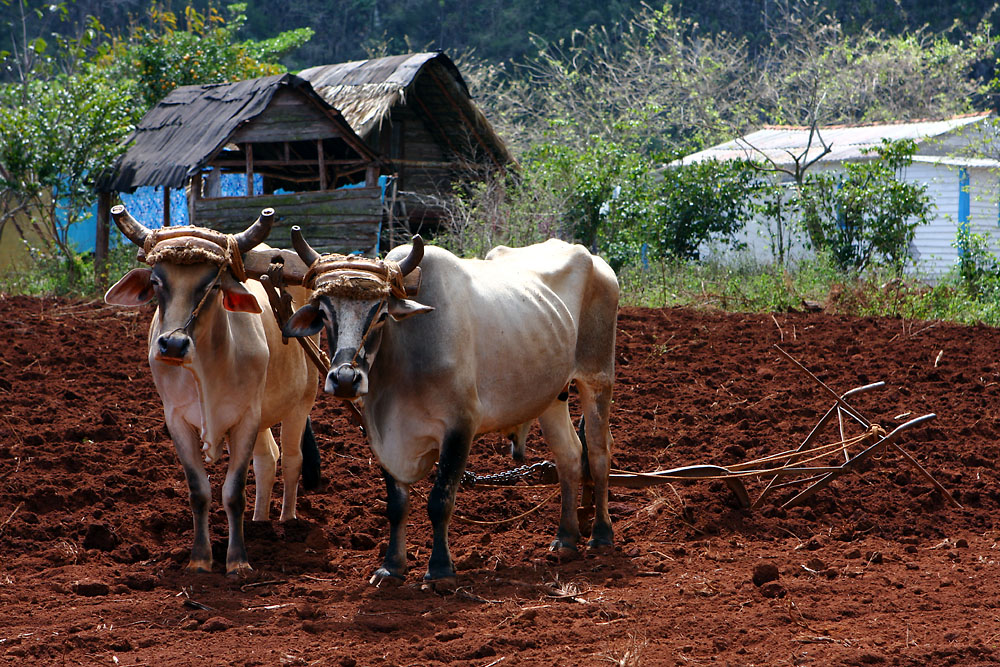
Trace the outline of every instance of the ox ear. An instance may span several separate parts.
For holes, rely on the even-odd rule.
[[[314,304],[308,303],[297,310],[288,320],[282,328],[282,332],[285,337],[298,338],[311,336],[319,332],[323,326],[323,320],[322,311]]]
[[[434,307],[428,306],[409,299],[402,299],[394,297],[390,297],[388,305],[388,311],[393,320],[398,321],[402,320],[414,315],[433,311]]]
[[[152,270],[148,268],[137,268],[130,271],[110,288],[105,295],[105,302],[112,305],[129,306],[138,306],[146,303],[154,297],[155,293],[151,283]]]
[[[241,283],[231,276],[224,274],[221,284],[223,292],[223,305],[226,310],[234,312],[243,312],[255,314],[260,314],[262,310],[256,297]]]

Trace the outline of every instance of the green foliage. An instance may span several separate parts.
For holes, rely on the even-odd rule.
[[[601,210],[611,198],[616,187],[620,188],[622,183],[638,184],[644,181],[652,165],[641,153],[622,144],[595,136],[581,149],[560,140],[568,129],[564,126],[548,135],[551,140],[538,144],[524,156],[525,170],[530,173],[534,187],[554,191],[558,200],[565,202],[558,231],[559,235],[579,242],[589,247],[595,247],[606,238],[606,213]],[[632,185],[632,191],[641,191],[641,185]]]
[[[91,298],[102,293],[107,286],[97,283],[93,254],[54,254],[42,248],[28,247],[32,262],[27,267],[11,267],[0,273],[0,293],[22,294],[36,296],[65,296]],[[122,276],[137,265],[135,247],[128,242],[109,248],[107,275]]]
[[[121,140],[132,127],[128,106],[121,103],[122,91],[117,82],[109,79],[91,59],[105,53],[96,46],[103,35],[101,25],[93,19],[80,37],[71,39],[55,35],[52,44],[46,43],[43,51],[38,39],[24,38],[26,47],[9,56],[8,65],[21,73],[18,81],[0,86],[0,195],[5,204],[0,219],[0,228],[18,215],[27,213],[33,217],[33,226],[41,237],[68,258],[73,252],[66,242],[66,232],[95,197],[92,190],[94,177],[110,166],[122,150]],[[67,261],[66,266],[71,280],[76,278],[77,262]]]
[[[951,244],[958,252],[957,275],[966,291],[973,297],[980,297],[989,291],[997,292],[1000,287],[1000,263],[990,249],[989,239],[986,235],[973,231],[967,223],[958,225],[955,241]]]
[[[888,270],[873,270],[863,276],[843,273],[828,253],[822,253],[789,269],[774,265],[743,264],[738,265],[676,260],[654,263],[647,268],[638,263],[628,264],[619,274],[623,305],[650,307],[677,307],[715,308],[741,312],[775,312],[801,310],[818,305],[827,312],[858,316],[896,317],[904,321],[904,329],[914,327],[908,321],[944,320],[969,324],[982,323],[1000,327],[1000,278],[995,274],[985,275],[977,292],[969,291],[958,268],[931,286],[916,279],[895,277]]]
[[[123,141],[146,110],[176,84],[226,81],[280,71],[280,67],[271,61],[310,38],[311,29],[282,34],[264,42],[237,42],[237,33],[243,22],[245,5],[231,5],[232,18],[227,24],[214,9],[202,14],[189,6],[183,14],[184,28],[179,30],[177,15],[152,6],[149,27],[135,26],[125,38],[113,39],[96,19],[90,17],[79,37],[70,38],[54,34],[52,41],[26,35],[27,18],[42,11],[42,4],[31,13],[25,0],[17,0],[22,16],[22,40],[5,61],[8,71],[17,73],[17,80],[0,86],[0,198],[5,204],[0,214],[0,228],[19,215],[30,215],[32,226],[49,245],[33,255],[55,254],[49,267],[63,266],[71,282],[79,279],[80,261],[66,241],[67,231],[95,201],[94,180],[112,165],[125,148]],[[65,13],[65,5],[51,6]]]
[[[740,161],[717,162],[707,161],[664,169],[661,174],[663,181],[655,184],[648,179],[628,183],[639,187],[624,189],[623,196],[611,202],[609,217],[610,230],[625,230],[633,246],[646,243],[655,257],[664,258],[695,259],[699,258],[699,246],[712,239],[727,241],[735,248],[734,235],[742,229],[752,213],[751,200],[762,184],[755,172],[747,163]]]
[[[828,255],[821,254],[815,258],[802,262],[794,270],[773,264],[762,265],[750,262],[739,264],[673,259],[652,263],[648,268],[637,262],[627,265],[619,274],[624,304],[651,307],[687,306],[720,308],[726,310],[760,312],[771,312],[802,308],[805,301],[823,302],[843,279]]]
[[[901,273],[908,258],[908,249],[913,240],[917,225],[928,223],[933,207],[926,193],[927,186],[906,181],[902,177],[902,172],[912,161],[916,146],[912,140],[893,142],[884,139],[882,145],[874,149],[875,157],[871,159],[845,163],[843,174],[825,173],[807,176],[803,190],[805,215],[815,219],[823,235],[813,239],[814,245],[828,250],[842,270],[863,271],[874,262],[888,266],[897,275]]]
[[[183,29],[179,29],[180,19],[175,13],[162,9],[154,4],[149,11],[149,27],[136,26],[125,39],[117,43],[117,55],[112,64],[112,69],[131,81],[133,97],[144,110],[150,108],[174,88],[184,85],[227,82],[247,79],[286,71],[277,62],[282,56],[306,43],[314,33],[310,27],[285,32],[264,41],[238,41],[238,34],[246,21],[246,4],[229,4],[229,19],[225,19],[213,7],[202,13],[189,5],[183,12]]]

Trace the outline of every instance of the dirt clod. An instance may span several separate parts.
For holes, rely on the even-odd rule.
[[[759,587],[767,583],[779,579],[779,571],[777,566],[772,563],[762,563],[755,566],[753,570],[752,578],[753,584]]]

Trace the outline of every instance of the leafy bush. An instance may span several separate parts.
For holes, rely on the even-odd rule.
[[[952,245],[958,252],[958,261],[957,272],[962,284],[970,295],[975,296],[981,295],[985,292],[995,288],[996,283],[1000,283],[1000,263],[991,251],[988,236],[972,231],[968,224],[959,224],[957,229],[956,238]]]
[[[877,155],[873,159],[845,163],[843,174],[824,173],[807,177],[804,190],[810,213],[816,215],[823,236],[813,242],[829,251],[841,269],[862,272],[874,262],[888,266],[895,274],[900,275],[909,257],[908,252],[918,225],[927,224],[933,207],[926,193],[927,186],[905,181],[902,177],[902,170],[911,163],[916,146],[912,140],[892,141],[883,139],[882,145],[869,152]]]
[[[149,27],[136,26],[125,39],[118,42],[111,65],[113,70],[131,83],[131,96],[141,109],[149,109],[176,87],[184,85],[237,81],[286,71],[276,62],[284,55],[308,42],[314,34],[313,28],[301,28],[284,32],[273,38],[260,41],[239,41],[238,34],[246,21],[246,3],[228,5],[229,17],[225,18],[213,7],[202,14],[189,5],[184,8],[182,30],[177,15],[154,4],[149,11]]]

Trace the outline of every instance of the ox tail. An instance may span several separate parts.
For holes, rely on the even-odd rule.
[[[321,480],[321,463],[320,454],[311,423],[311,418],[307,418],[306,425],[302,435],[301,446],[303,461],[301,476],[303,489],[311,491],[318,488]]]
[[[577,430],[577,434],[581,443],[582,447],[581,461],[583,478],[584,483],[592,483],[592,478],[590,472],[587,441],[585,431],[585,417],[581,416]]]

